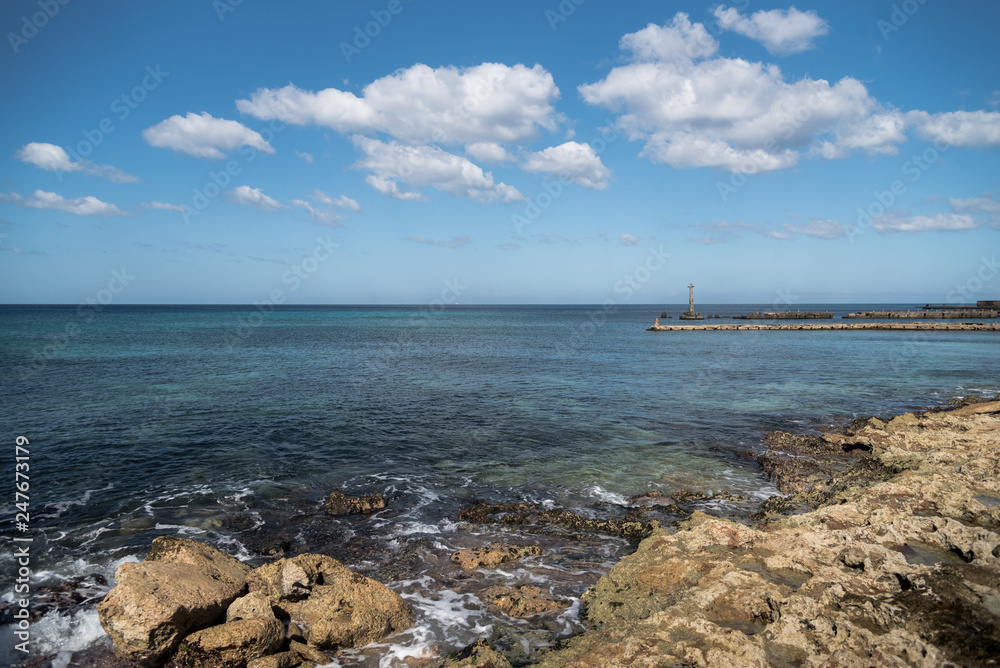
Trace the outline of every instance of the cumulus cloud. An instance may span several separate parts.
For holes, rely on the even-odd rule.
[[[559,175],[562,179],[591,189],[607,189],[611,171],[603,165],[599,157],[590,145],[572,141],[556,146],[547,148],[539,152],[529,154],[522,165],[523,170],[534,173],[545,172]]]
[[[100,200],[92,196],[87,196],[69,199],[65,198],[57,193],[40,190],[35,190],[31,198],[25,198],[16,193],[0,194],[0,201],[6,201],[32,208],[55,210],[76,215],[109,217],[130,215],[114,205]]]
[[[891,212],[872,219],[872,228],[881,233],[904,232],[910,233],[932,231],[966,230],[975,229],[979,226],[971,215],[952,213],[944,213],[929,215],[919,215],[915,216],[900,212]]]
[[[472,239],[468,236],[461,236],[459,237],[454,237],[449,241],[435,240],[418,237],[406,237],[405,240],[426,245],[449,248],[459,248],[470,244]]]
[[[290,204],[306,209],[309,216],[316,223],[329,226],[343,226],[341,221],[344,218],[331,209],[318,209],[305,200],[293,199]]]
[[[618,238],[620,244],[626,246],[638,246],[638,239],[634,236],[630,234],[622,233]]]
[[[253,188],[247,185],[241,185],[229,192],[230,200],[235,203],[263,210],[275,211],[284,208],[284,205],[272,198],[266,195],[258,188]]]
[[[131,183],[140,181],[137,177],[128,174],[110,165],[99,165],[83,159],[74,161],[62,147],[53,144],[40,142],[32,142],[27,144],[15,153],[15,158],[21,161],[48,171],[59,172],[79,172],[99,176],[117,183]]]
[[[875,153],[896,153],[898,144],[906,139],[904,115],[877,102],[860,81],[848,76],[833,84],[821,79],[786,80],[779,66],[716,56],[717,43],[705,34],[702,24],[691,24],[685,14],[677,14],[669,25],[649,27],[621,38],[622,50],[632,51],[632,62],[612,69],[604,79],[578,88],[586,103],[620,114],[617,122],[629,139],[645,141],[641,156],[678,168],[707,167],[752,173],[793,167],[803,154],[820,155],[830,159],[844,157],[855,149]]]
[[[801,52],[812,48],[814,39],[827,33],[829,29],[828,23],[812,10],[802,12],[793,6],[786,10],[757,11],[748,17],[740,13],[739,9],[720,6],[713,11],[721,29],[735,32],[762,43],[771,54],[786,55]]]
[[[515,158],[502,146],[494,142],[477,142],[466,146],[466,151],[472,158],[487,162],[500,163],[512,161]]]
[[[266,153],[274,153],[274,149],[263,138],[259,133],[236,121],[219,118],[215,118],[206,112],[199,114],[189,112],[186,116],[174,115],[144,130],[142,134],[145,140],[152,146],[171,149],[197,157],[215,159],[225,158],[225,151],[231,151],[243,146],[248,146]]]
[[[718,42],[712,37],[701,23],[691,23],[686,13],[677,13],[671,23],[660,26],[651,23],[644,29],[623,36],[620,41],[620,49],[632,52],[637,61],[657,61],[690,60],[706,58],[715,54],[718,49]]]
[[[941,142],[947,145],[959,147],[993,147],[1000,146],[1000,112],[974,111],[958,111],[933,114],[923,111],[913,111],[906,115],[907,123],[915,127],[918,135],[926,139]]]
[[[371,171],[365,181],[381,193],[399,199],[422,199],[422,194],[416,191],[404,191],[399,188],[400,181],[412,187],[429,186],[446,193],[483,202],[500,201],[506,203],[523,199],[523,195],[514,188],[503,183],[495,183],[492,175],[466,159],[432,146],[413,146],[356,136],[355,145],[365,154],[355,166]]]
[[[339,132],[369,134],[383,132],[406,143],[471,144],[481,142],[518,142],[534,138],[540,128],[553,129],[559,120],[552,104],[559,94],[551,74],[539,65],[529,68],[520,64],[512,66],[496,63],[484,63],[478,66],[465,68],[448,67],[432,68],[423,64],[417,64],[376,80],[366,86],[360,96],[334,88],[311,92],[291,85],[278,89],[259,89],[246,99],[236,101],[241,112],[263,119],[274,119],[297,125],[312,124],[329,127]]]
[[[308,163],[312,163],[314,161],[314,157],[310,153],[306,152],[295,151],[296,155]]]

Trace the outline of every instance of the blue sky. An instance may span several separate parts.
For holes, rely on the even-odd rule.
[[[1000,227],[1000,45],[994,37],[1000,9],[996,2],[735,3],[554,1],[488,3],[403,1],[277,3],[260,0],[153,3],[7,0],[0,9],[0,84],[4,93],[0,155],[0,303],[249,303],[270,300],[292,303],[681,303],[692,281],[700,303],[953,302],[1000,297],[1000,272],[995,263]]]

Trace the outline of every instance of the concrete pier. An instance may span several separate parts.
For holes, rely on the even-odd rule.
[[[1000,331],[1000,323],[971,322],[955,323],[907,322],[877,323],[812,323],[790,324],[726,324],[704,325],[662,325],[650,327],[646,331],[662,332],[683,331],[719,331],[742,330],[832,330],[885,331]]]

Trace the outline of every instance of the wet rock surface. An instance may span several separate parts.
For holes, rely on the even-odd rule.
[[[386,502],[382,494],[378,493],[361,495],[356,497],[349,497],[339,490],[335,490],[328,495],[325,505],[325,512],[330,515],[339,516],[372,513],[386,508]]]
[[[568,532],[570,538],[585,535],[602,535],[615,536],[637,541],[647,537],[659,524],[645,517],[640,508],[619,518],[591,518],[563,508],[545,508],[536,504],[520,503],[488,503],[484,501],[478,501],[459,512],[458,517],[459,521],[474,524],[497,524],[532,528],[537,531],[542,530],[558,531],[562,533]]]
[[[981,403],[955,411],[856,422],[843,432],[804,437],[778,433],[769,435],[763,463],[789,496],[765,510],[754,527],[696,512],[673,533],[658,528],[584,595],[585,618],[590,628],[541,660],[543,666],[705,665],[759,666],[786,665],[897,666],[992,665],[1000,654],[1000,506],[981,502],[983,498],[1000,498],[1000,402]]]

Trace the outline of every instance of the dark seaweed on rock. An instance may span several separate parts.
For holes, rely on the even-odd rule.
[[[576,535],[604,535],[621,537],[633,541],[641,540],[650,534],[659,525],[656,521],[645,519],[643,509],[634,510],[619,518],[588,518],[569,510],[558,508],[544,508],[536,504],[518,503],[497,503],[493,504],[478,500],[458,513],[458,521],[474,524],[498,524],[528,527],[543,530],[567,530]]]

